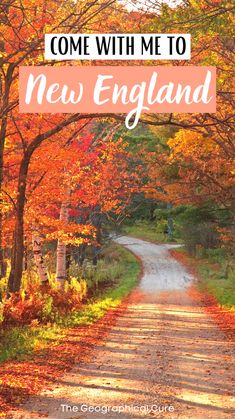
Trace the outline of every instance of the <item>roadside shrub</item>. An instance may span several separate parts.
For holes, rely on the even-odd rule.
[[[116,282],[123,274],[125,267],[122,262],[122,257],[114,245],[110,254],[108,250],[94,267],[87,259],[82,267],[73,262],[71,264],[70,275],[73,271],[74,276],[70,277],[70,281],[66,281],[63,289],[59,288],[58,283],[55,278],[55,274],[51,274],[49,278],[49,283],[41,284],[36,271],[32,269],[23,273],[22,289],[21,292],[12,294],[9,298],[6,294],[6,280],[0,282],[0,290],[2,293],[2,304],[0,298],[0,323],[6,324],[17,325],[52,322],[56,322],[63,316],[80,310],[83,302],[85,298],[92,297],[96,294],[98,289],[104,290]]]
[[[50,285],[44,286],[44,288],[40,286],[33,290],[29,286],[26,291],[24,290],[19,293],[14,293],[8,298],[4,297],[0,309],[0,322],[7,324],[29,324],[35,320],[39,320],[40,322],[53,321],[58,314],[63,314],[77,310],[81,307],[81,303],[87,293],[87,287],[85,279],[78,281],[74,278],[72,278],[70,283],[66,281],[64,291],[58,288]]]
[[[104,259],[106,264],[111,264],[115,262],[120,262],[122,260],[121,257],[120,252],[119,252],[115,249],[114,248],[111,252],[108,248],[109,251],[104,251],[103,256],[104,254]]]
[[[87,293],[87,286],[86,281],[82,279],[79,282],[76,278],[72,278],[70,282],[65,282],[64,290],[52,288],[48,289],[48,294],[52,297],[53,301],[53,307],[61,313],[66,313],[78,310],[81,306],[82,300],[86,297]]]
[[[162,219],[158,221],[156,225],[156,231],[160,233],[164,233],[166,232],[168,227],[168,223],[167,220]]]
[[[192,255],[196,255],[197,249],[201,247],[204,249],[210,249],[218,247],[219,241],[217,232],[212,223],[202,222],[204,223],[188,223],[183,226],[182,230],[182,234],[185,244],[187,252]]]
[[[110,261],[106,258],[98,260],[97,266],[94,266],[90,263],[85,264],[81,269],[80,275],[86,278],[87,290],[90,296],[98,290],[96,289],[109,287],[111,285],[119,279],[123,273],[124,269],[123,264],[118,261],[114,260]]]
[[[20,293],[15,293],[10,296],[10,298],[5,298],[3,302],[4,303],[3,314],[3,322],[6,323],[18,324],[20,323],[25,324],[30,322],[35,319],[41,319],[46,296],[37,291],[32,294],[28,294],[24,291]]]
[[[42,306],[41,315],[41,320],[43,321],[47,321],[51,320],[53,316],[52,317],[53,309],[53,299],[51,295],[45,294],[44,297],[44,301]],[[31,323],[32,325],[32,322]]]
[[[213,249],[208,249],[207,254],[208,257],[210,261],[215,262],[222,262],[228,258],[228,253],[229,253],[227,249],[223,248],[217,248]]]

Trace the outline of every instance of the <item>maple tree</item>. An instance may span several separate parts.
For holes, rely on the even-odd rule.
[[[233,159],[227,155],[223,149],[213,141],[213,138],[204,136],[200,133],[193,131],[183,130],[179,130],[173,138],[167,140],[168,152],[161,150],[157,156],[155,153],[149,153],[148,158],[150,166],[150,181],[146,189],[165,201],[170,200],[176,204],[189,203],[201,204],[210,199],[219,204],[229,207],[232,205],[234,184],[233,179]]]
[[[59,238],[59,244],[57,250],[59,256],[59,264],[57,277],[63,281],[66,276],[65,258],[66,254],[66,244],[79,246],[84,243],[91,242],[92,235],[96,234],[92,242],[98,242],[98,227],[94,222],[94,214],[107,214],[111,212],[120,213],[127,205],[134,191],[139,187],[140,177],[137,173],[138,168],[130,173],[128,167],[129,154],[125,149],[125,145],[122,140],[114,141],[108,136],[105,142],[95,138],[92,134],[76,139],[59,151],[56,159],[65,162],[60,172],[60,182],[56,201],[54,195],[58,181],[58,170],[53,174],[53,169],[48,171],[47,178],[44,178],[36,192],[36,197],[32,196],[30,200],[35,213],[35,198],[41,197],[38,203],[40,209],[44,211],[42,218],[42,228],[48,239]],[[52,191],[51,198],[46,195],[46,202],[42,192],[45,188]],[[58,204],[60,205],[60,223],[54,219],[58,212]],[[82,216],[83,222],[81,226],[75,222]],[[37,219],[40,220],[39,209],[36,210]],[[47,222],[45,222],[45,206],[47,210]],[[39,154],[44,153],[46,148],[41,148]],[[55,217],[50,217],[50,209]],[[56,151],[54,146],[51,153]],[[92,232],[93,225],[96,233]],[[90,238],[86,237],[91,231]],[[52,154],[51,159],[55,160]],[[57,226],[57,230],[52,231]]]
[[[66,117],[60,115],[47,119],[37,115],[31,118],[23,115],[19,118],[18,113],[18,99],[17,95],[18,75],[18,65],[40,65],[43,61],[43,42],[44,32],[81,31],[92,27],[97,22],[97,16],[114,3],[114,1],[95,1],[88,5],[84,2],[77,2],[69,1],[59,2],[58,8],[58,1],[20,2],[16,1],[5,1],[1,6],[0,32],[2,37],[1,46],[1,77],[0,81],[2,96],[1,110],[2,116],[0,140],[1,145],[0,156],[0,184],[2,189],[4,169],[4,149],[6,137],[8,137],[12,127],[17,132],[13,134],[19,137],[22,143],[23,154],[18,173],[18,191],[15,206],[16,222],[10,279],[9,283],[10,289],[18,289],[22,272],[23,246],[23,226],[26,183],[30,161],[33,154],[40,144],[53,135],[61,131],[72,123],[81,119],[92,118],[93,115],[74,115]],[[4,272],[2,245],[0,240],[0,255],[1,275]],[[28,131],[26,126],[30,126],[30,137]],[[1,196],[6,193],[1,190]],[[28,139],[24,140],[27,132]]]
[[[26,65],[39,64],[43,62],[43,40],[45,31],[69,31],[74,30],[78,32],[88,27],[91,22],[102,10],[111,5],[115,1],[95,1],[87,6],[85,2],[79,2],[67,1],[59,2],[55,0],[48,2],[44,0],[33,2],[32,1],[4,0],[0,6],[0,32],[1,36],[0,51],[0,90],[1,94],[0,111],[1,118],[0,135],[0,192],[2,196],[3,171],[4,165],[4,149],[6,137],[8,136],[8,126],[9,114],[17,110],[18,100],[17,89],[18,91],[18,66],[23,64]],[[72,122],[81,118],[78,114],[77,116],[65,118],[56,118],[53,129],[46,130],[43,135],[39,136],[35,132],[35,137],[25,155],[20,170],[19,178],[25,178],[27,175],[27,168],[31,155],[43,140],[61,130]],[[24,195],[24,188],[22,179],[19,179],[19,198],[16,206],[20,220],[19,219],[18,231],[15,232],[15,243],[19,242],[18,249],[16,252],[15,262],[18,266],[22,263],[16,261],[22,259],[22,237],[23,231],[21,226],[23,217],[22,198],[20,195]],[[4,272],[2,241],[0,237],[0,270],[1,276]],[[13,274],[21,277],[21,269]],[[0,218],[0,228],[2,223],[2,218]]]
[[[183,32],[191,34],[192,49],[190,65],[212,65],[217,67],[217,112],[208,114],[190,114],[152,115],[145,118],[149,123],[157,143],[152,152],[145,154],[149,170],[149,183],[145,187],[146,196],[151,197],[159,201],[176,205],[186,204],[199,206],[210,205],[212,211],[223,212],[232,211],[234,199],[234,171],[233,164],[235,151],[234,146],[234,94],[233,90],[234,78],[234,69],[233,65],[234,53],[234,41],[232,37],[234,22],[234,6],[232,1],[210,1],[202,0],[198,2],[192,1],[183,1],[174,7],[167,4],[161,5],[156,1],[150,1],[151,7],[156,9],[151,21],[151,30],[157,32]],[[230,214],[228,218],[228,230],[224,236],[231,236],[233,222]],[[153,126],[160,125],[165,122],[165,131]],[[172,132],[167,131],[167,121],[172,128]],[[175,61],[173,65],[182,65],[182,62]],[[160,62],[164,66],[167,62]],[[141,7],[141,2],[136,3]]]
[[[0,48],[1,52],[1,73],[0,82],[2,94],[1,112],[2,116],[0,140],[1,145],[0,154],[0,180],[1,196],[4,197],[8,192],[2,189],[4,170],[4,150],[6,138],[10,136],[20,140],[23,153],[18,169],[18,189],[14,205],[16,220],[13,245],[11,270],[9,282],[9,290],[18,290],[21,282],[24,239],[24,220],[25,198],[28,171],[32,156],[40,145],[49,138],[62,131],[76,121],[90,119],[96,115],[83,115],[77,114],[67,117],[60,115],[47,118],[37,115],[30,117],[18,113],[18,99],[17,95],[18,85],[18,65],[39,65],[44,62],[43,51],[43,42],[44,32],[80,32],[84,30],[95,30],[103,20],[98,16],[106,11],[112,25],[117,19],[118,12],[124,9],[116,5],[115,9],[110,8],[116,1],[95,1],[91,3],[67,1],[59,2],[57,0],[33,2],[24,0],[20,2],[18,0],[10,1],[5,0],[1,6],[0,32],[2,37]],[[0,272],[2,276],[5,270],[3,260],[2,238],[0,237]],[[2,211],[5,205],[2,197]],[[0,226],[2,223],[2,216],[0,217]],[[48,61],[49,65],[55,64]]]
[[[92,239],[93,232],[88,240],[90,229],[89,225],[82,225],[69,222],[69,211],[74,217],[79,214],[79,209],[85,208],[88,214],[98,206],[100,212],[107,213],[111,211],[120,212],[127,204],[133,191],[138,186],[139,178],[136,171],[128,172],[128,154],[122,141],[113,141],[108,134],[106,140],[98,138],[93,139],[93,135],[77,136],[84,126],[75,123],[71,135],[71,126],[66,136],[54,136],[52,140],[45,140],[34,152],[31,159],[30,165],[25,168],[27,175],[22,179],[19,175],[25,162],[25,151],[27,143],[23,151],[15,140],[8,145],[8,152],[5,163],[6,173],[14,166],[15,177],[11,169],[10,174],[5,176],[6,184],[4,190],[10,198],[8,204],[8,211],[5,216],[9,221],[9,216],[15,212],[22,217],[18,224],[23,221],[25,226],[25,234],[36,235],[35,248],[36,263],[43,262],[40,250],[40,235],[45,235],[48,240],[59,239],[58,252],[60,256],[61,263],[57,273],[58,278],[65,276],[65,254],[66,244],[74,244],[79,245]],[[9,241],[9,234],[15,232],[13,223],[6,222],[6,232]],[[29,126],[25,127],[21,126],[21,131],[31,144],[29,135],[24,134],[24,130],[30,130]],[[21,214],[17,213],[17,206],[19,209],[19,198],[22,210]],[[45,276],[45,269],[41,264],[42,269],[40,277]],[[58,221],[60,210],[62,215]],[[18,163],[15,156],[18,155]],[[21,190],[23,184],[23,192]]]

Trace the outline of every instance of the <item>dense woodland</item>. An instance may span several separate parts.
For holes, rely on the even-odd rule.
[[[76,1],[64,0],[2,0],[0,7],[0,278],[0,319],[3,328],[16,323],[27,324],[36,320],[43,323],[60,320],[63,315],[79,310],[81,304],[120,275],[118,268],[120,258],[113,249],[110,255],[112,233],[122,231],[142,237],[149,232],[147,238],[164,241],[177,241],[185,243],[189,255],[211,260],[227,283],[229,296],[234,283],[232,259],[234,231],[233,199],[234,185],[234,40],[232,36],[234,24],[234,7],[232,1],[183,1],[174,7],[154,1],[144,2],[134,2],[130,11],[121,3],[111,0]],[[18,72],[21,65],[62,65],[66,63],[43,61],[43,37],[45,32],[68,33],[101,32],[192,33],[192,58],[190,62],[157,62],[157,65],[211,65],[217,67],[217,112],[213,114],[173,114],[143,115],[137,128],[131,131],[126,130],[123,121],[126,115],[96,115],[74,114],[70,115],[20,114],[18,108]],[[102,62],[76,61],[73,65],[111,64]],[[145,65],[155,65],[149,60]],[[231,305],[231,300],[222,302]]]

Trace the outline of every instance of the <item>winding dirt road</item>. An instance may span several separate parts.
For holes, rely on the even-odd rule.
[[[143,261],[143,276],[138,288],[130,295],[128,307],[111,328],[104,341],[94,348],[88,361],[75,366],[73,370],[64,376],[52,390],[43,392],[40,396],[34,397],[19,411],[10,413],[9,418],[37,418],[45,416],[51,418],[110,418],[131,419],[140,417],[213,419],[232,418],[235,412],[234,393],[234,365],[232,356],[233,348],[200,304],[191,299],[187,292],[193,278],[179,263],[170,256],[168,249],[172,245],[158,245],[127,237],[122,237],[116,240],[134,252]]]

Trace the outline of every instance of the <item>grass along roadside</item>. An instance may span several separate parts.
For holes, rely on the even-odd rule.
[[[141,239],[155,243],[161,243],[174,242],[179,241],[175,239],[171,239],[165,234],[161,231],[159,231],[157,227],[154,223],[152,224],[149,222],[138,222],[137,224],[124,226],[122,230],[123,234],[129,235],[133,237]]]
[[[139,262],[131,252],[116,244],[112,246],[112,251],[118,253],[120,260],[120,270],[119,268],[120,277],[109,287],[99,293],[91,300],[86,303],[80,311],[75,311],[68,315],[59,317],[55,323],[49,323],[46,325],[41,325],[36,321],[31,323],[31,325],[19,326],[15,326],[0,330],[0,362],[6,361],[12,359],[23,359],[37,350],[46,348],[52,345],[56,345],[66,337],[68,329],[73,327],[90,325],[103,317],[106,312],[110,309],[115,309],[137,284],[141,269]]]
[[[233,257],[231,253],[225,249],[213,249],[207,250],[205,254],[194,257],[188,255],[183,247],[171,250],[171,252],[175,257],[189,268],[194,271],[195,274],[199,279],[197,283],[198,290],[203,293],[207,293],[213,296],[220,306],[233,310],[235,309],[235,269]]]

